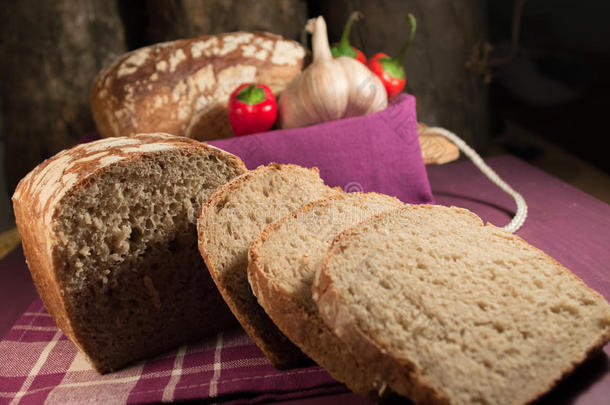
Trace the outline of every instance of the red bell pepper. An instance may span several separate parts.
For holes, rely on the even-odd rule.
[[[271,91],[268,86],[260,83],[242,83],[230,96],[228,108],[229,122],[236,136],[244,135],[266,131],[272,127],[277,117],[277,105],[275,96]]]
[[[410,12],[408,18],[410,25],[410,34],[400,51],[397,57],[391,58],[386,54],[382,52],[376,54],[369,60],[368,65],[369,69],[377,75],[383,84],[387,92],[388,100],[390,100],[397,96],[404,88],[406,81],[406,74],[402,62],[407,50],[412,42],[416,31],[416,19]]]
[[[331,46],[331,50],[332,56],[336,58],[339,57],[344,56],[353,58],[362,63],[366,65],[366,57],[360,50],[350,45],[349,38],[352,24],[362,18],[363,14],[358,11],[354,11],[350,16],[348,20],[345,25],[342,35],[340,43],[335,43]]]

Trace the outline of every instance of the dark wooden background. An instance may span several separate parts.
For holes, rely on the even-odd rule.
[[[407,33],[406,14],[413,11],[420,26],[415,41],[406,59],[408,91],[417,96],[419,119],[430,124],[444,126],[456,132],[482,151],[487,146],[487,91],[481,75],[465,65],[471,54],[486,39],[484,0],[391,0],[375,1],[341,0],[334,1],[276,0],[241,1],[235,0],[146,0],[118,1],[96,0],[3,1],[0,13],[0,79],[1,131],[5,160],[6,192],[10,196],[20,178],[44,159],[75,143],[82,134],[95,129],[90,113],[88,99],[92,80],[101,68],[126,51],[160,41],[240,30],[264,30],[300,41],[303,27],[309,17],[321,14],[327,18],[331,40],[338,40],[346,17],[354,10],[361,10],[366,16],[352,34],[353,44],[361,47],[369,57],[379,50],[396,54]]]
[[[606,0],[259,0],[26,0],[0,1],[0,231],[13,227],[10,197],[19,179],[45,158],[73,144],[85,133],[95,129],[90,115],[88,99],[92,80],[100,69],[124,52],[159,41],[239,30],[267,30],[299,41],[306,18],[323,14],[327,20],[331,42],[338,40],[345,20],[352,10],[362,10],[366,18],[355,26],[351,41],[370,57],[377,51],[397,52],[408,31],[404,18],[409,11],[418,18],[418,32],[413,46],[405,60],[407,71],[407,91],[416,96],[420,121],[451,129],[484,154],[511,153],[608,202],[610,163],[607,150],[605,117],[609,108],[610,78],[610,23],[610,2]]]

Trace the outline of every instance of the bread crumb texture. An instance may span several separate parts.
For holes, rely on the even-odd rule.
[[[309,313],[318,313],[311,296],[311,288],[314,276],[326,251],[330,246],[332,241],[340,232],[370,217],[401,206],[401,202],[394,198],[379,194],[346,193],[323,201],[314,202],[294,212],[289,216],[266,230],[266,234],[256,247],[257,257],[257,266],[261,272]]]
[[[400,201],[391,197],[374,193],[345,193],[326,199],[309,203],[266,228],[258,240],[252,244],[249,258],[248,277],[254,293],[261,304],[279,328],[308,355],[338,380],[343,382],[352,390],[366,396],[374,396],[380,388],[374,375],[367,373],[367,366],[358,362],[359,357],[351,353],[321,319],[311,295],[311,288],[316,271],[320,268],[323,257],[335,236],[345,229],[377,214],[402,206]]]
[[[382,370],[391,387],[417,401],[445,402],[459,404],[522,404],[533,400],[546,391],[592,349],[600,346],[610,338],[610,308],[605,300],[552,258],[517,237],[491,225],[483,226],[479,218],[465,210],[435,206],[407,206],[359,225],[338,237],[328,254],[319,282],[314,287],[320,295],[317,300],[324,318],[346,343],[361,348],[375,368],[374,359],[391,358],[390,366]]]
[[[308,202],[338,193],[324,184],[316,169],[308,169],[292,165],[279,165],[271,164],[246,174],[224,189],[220,189],[215,197],[209,200],[215,204],[206,207],[205,216],[206,226],[200,228],[200,236],[206,243],[206,252],[214,264],[215,273],[235,277],[240,280],[239,284],[249,291],[246,277],[247,257],[249,246],[266,226]]]
[[[232,155],[189,139],[162,135],[140,135],[130,138],[109,138],[64,151],[39,166],[20,184],[14,198],[20,204],[31,204],[31,213],[38,216],[40,223],[30,226],[37,232],[48,233],[48,253],[54,268],[32,268],[32,272],[56,276],[67,315],[74,333],[73,340],[90,358],[99,371],[113,370],[127,363],[201,336],[230,317],[207,272],[197,250],[196,220],[203,202],[217,187],[246,170],[242,162]]]
[[[252,293],[247,277],[248,251],[251,244],[265,227],[285,215],[311,201],[321,199],[340,192],[325,185],[320,177],[317,169],[308,169],[293,165],[269,164],[239,177],[217,190],[204,206],[198,225],[200,250],[216,283],[233,311],[244,327],[274,364],[281,368],[294,365],[304,356],[277,329],[260,306]]]

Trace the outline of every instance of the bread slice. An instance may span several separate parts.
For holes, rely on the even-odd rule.
[[[310,203],[268,226],[251,246],[249,253],[248,278],[258,302],[284,334],[310,357],[329,372],[334,378],[345,383],[352,390],[367,396],[378,391],[373,379],[366,375],[367,365],[358,363],[356,356],[352,355],[319,316],[316,306],[311,297],[311,287],[316,270],[321,266],[322,259],[335,236],[345,229],[371,216],[402,206],[400,200],[380,194],[349,193]]]
[[[523,404],[532,401],[547,391],[564,375],[585,359],[589,352],[604,345],[610,338],[610,307],[603,297],[590,289],[577,277],[553,259],[516,236],[491,225],[484,226],[477,216],[463,209],[424,205],[404,207],[366,221],[344,232],[335,239],[314,282],[313,295],[323,319],[352,351],[360,353],[361,357],[391,388],[418,403],[447,404]]]
[[[216,289],[197,250],[196,220],[202,204],[218,186],[247,171],[240,159],[219,149],[188,139],[164,134],[150,134],[124,138],[111,138],[77,146],[62,152],[40,164],[20,182],[13,197],[16,220],[28,265],[38,291],[46,307],[66,336],[87,356],[94,368],[103,373],[115,370],[135,360],[144,358],[217,331],[235,321]]]
[[[320,177],[317,168],[308,169],[293,165],[270,164],[258,168],[239,177],[219,188],[203,206],[198,223],[199,249],[218,288],[229,306],[246,331],[277,368],[289,368],[303,363],[307,357],[281,333],[258,304],[248,284],[247,273],[248,250],[252,241],[257,238],[264,227],[306,203],[333,195],[341,192],[325,185]]]

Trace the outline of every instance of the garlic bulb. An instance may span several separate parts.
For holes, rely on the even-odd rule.
[[[300,127],[338,119],[369,114],[387,108],[387,94],[379,78],[370,71],[366,66],[352,58],[346,57],[333,58],[330,49],[327,34],[326,23],[321,16],[308,21],[306,28],[312,35],[313,62],[291,82],[287,88],[281,94],[279,102],[279,119],[281,128],[289,128]]]

